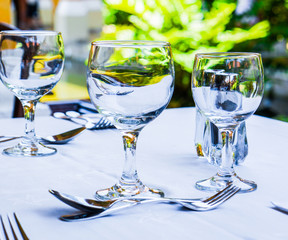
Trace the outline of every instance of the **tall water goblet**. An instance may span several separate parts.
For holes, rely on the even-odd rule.
[[[142,41],[97,41],[92,43],[88,63],[87,83],[89,93],[91,100],[99,112],[105,116],[122,134],[125,153],[125,160],[124,167],[121,178],[114,186],[96,192],[96,197],[102,199],[111,199],[124,196],[132,196],[140,194],[145,195],[153,195],[164,196],[164,193],[160,190],[150,188],[143,184],[139,178],[136,167],[136,145],[139,133],[146,125],[157,117],[166,107],[170,101],[174,88],[174,67],[171,52],[170,44],[166,42]]]
[[[35,114],[35,107],[40,98],[51,90],[56,85],[60,78],[63,70],[64,62],[64,47],[61,33],[50,31],[4,31],[0,33],[0,78],[3,83],[21,102],[24,108],[25,128],[25,135],[17,145],[4,150],[4,154],[15,156],[44,156],[56,153],[56,148],[48,147],[38,141],[35,132],[34,120]]]
[[[203,190],[207,190],[216,191],[231,183],[240,187],[242,192],[254,191],[258,187],[255,182],[243,179],[237,176],[233,167],[233,147],[236,141],[234,133],[236,128],[246,119],[250,117],[257,109],[261,101],[264,89],[264,76],[261,55],[256,53],[208,53],[202,54],[200,53],[195,56],[192,78],[192,90],[195,103],[202,113],[219,128],[223,141],[223,145],[221,153],[221,161],[220,161],[217,174],[208,179],[196,182],[196,188]]]

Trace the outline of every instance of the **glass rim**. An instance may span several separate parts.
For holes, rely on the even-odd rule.
[[[223,57],[229,58],[233,58],[250,57],[261,57],[261,55],[260,53],[250,52],[212,52],[208,53],[197,53],[196,52],[195,57],[202,58],[225,58]]]
[[[121,46],[122,47],[163,47],[169,47],[172,45],[168,42],[164,41],[158,41],[140,40],[101,40],[99,41],[95,40],[97,41],[92,41],[91,44],[93,46],[113,47]]]
[[[3,35],[18,35],[27,36],[44,35],[50,35],[52,36],[61,35],[61,32],[52,31],[48,30],[3,30],[5,31],[0,31],[0,34]]]

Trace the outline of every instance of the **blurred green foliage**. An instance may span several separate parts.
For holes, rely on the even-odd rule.
[[[169,107],[174,107],[189,106],[193,105],[190,87],[190,77],[193,65],[194,55],[198,52],[221,52],[234,50],[235,46],[255,40],[267,37],[270,30],[270,22],[266,19],[257,18],[252,21],[242,21],[245,15],[236,16],[235,12],[237,5],[237,1],[225,0],[204,1],[202,0],[104,0],[105,6],[105,25],[102,32],[101,39],[118,40],[154,40],[167,41],[171,43],[175,63],[176,79],[174,95]],[[258,14],[259,9],[267,7],[272,0],[266,0],[264,1],[256,1],[255,9],[252,6],[253,15]]]

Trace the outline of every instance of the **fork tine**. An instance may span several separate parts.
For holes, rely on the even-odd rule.
[[[221,194],[207,202],[207,204],[213,204],[213,203],[218,201],[222,199],[223,198],[232,191],[233,191],[234,187],[235,186],[230,186],[232,187],[222,192],[221,193]]]
[[[16,217],[16,213],[13,213],[15,220],[22,236],[24,240],[29,240],[29,239],[26,234],[20,223],[20,220],[19,222],[17,215]]]
[[[103,127],[108,127],[110,124],[110,122],[106,119],[104,123],[103,122]]]
[[[90,129],[104,129],[108,128],[113,127],[115,126],[108,120],[104,117],[101,117],[99,121],[93,124],[95,125]],[[1,143],[1,139],[0,141]]]
[[[102,127],[106,125],[106,119],[104,117],[103,120],[99,126],[99,128],[104,128]]]
[[[225,197],[225,195],[231,191],[235,186],[230,185],[230,187],[228,188],[223,189],[223,191],[220,191],[218,195],[214,195],[214,198],[213,196],[209,199],[210,200],[205,202],[208,204],[215,202],[213,201],[218,201],[216,200],[223,198],[221,197]]]
[[[14,236],[14,240],[18,240],[17,236],[15,232],[9,217],[7,214],[8,221],[13,235]]]
[[[234,195],[239,191],[240,191],[240,188],[235,186],[234,186],[222,195],[216,199],[213,199],[215,200],[209,202],[208,204],[212,206],[217,206],[222,203],[226,201]]]
[[[96,125],[97,128],[106,128],[112,126],[112,124],[107,119],[103,117]]]
[[[95,128],[99,128],[102,123],[104,120],[103,116],[95,125]]]
[[[237,187],[233,190],[235,191],[232,191],[224,198],[220,201],[219,201],[214,205],[218,205],[223,203],[229,199],[241,190],[241,189]]]
[[[203,200],[203,202],[207,203],[216,198],[220,195],[220,196],[228,190],[232,188],[232,186],[230,183],[229,185],[221,190],[215,194]]]
[[[6,240],[9,240],[9,238],[5,227],[4,224],[1,214],[0,216],[2,227]]]

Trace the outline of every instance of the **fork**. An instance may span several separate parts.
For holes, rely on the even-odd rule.
[[[73,111],[69,111],[65,114],[61,112],[55,112],[53,115],[54,118],[66,120],[71,121],[75,123],[79,124],[86,127],[86,128],[90,130],[101,129],[111,128],[115,126],[109,122],[105,117],[102,117],[96,122],[93,121],[88,118],[83,117],[80,115],[76,117],[75,113],[77,114],[76,112],[73,114],[72,115]],[[67,113],[71,112],[70,113],[70,114]],[[79,121],[80,119],[80,123]],[[84,120],[84,124],[83,122]]]
[[[14,218],[18,228],[20,234],[22,238],[22,239],[26,240],[30,240],[29,239],[23,229],[20,223],[18,217],[17,219],[16,213],[13,213]],[[13,237],[12,239],[16,240],[20,239],[18,235],[18,238],[15,230],[14,230],[12,222],[9,217],[7,214],[7,216],[8,220]],[[10,239],[9,236],[7,228],[6,228],[2,217],[0,214],[0,218],[4,235],[6,240],[8,240]],[[2,240],[2,237],[1,238]]]
[[[228,185],[227,187],[218,192],[212,196],[208,197],[204,199],[187,199],[165,198],[152,198],[154,197],[149,198],[141,197],[121,198],[111,203],[110,207],[107,208],[107,210],[101,209],[97,209],[95,208],[93,212],[91,206],[91,212],[87,212],[87,211],[79,213],[68,215],[64,215],[60,217],[61,220],[66,221],[77,221],[84,220],[93,219],[105,216],[110,214],[110,213],[143,203],[154,202],[173,202],[178,203],[185,207],[195,211],[206,211],[211,210],[216,208],[222,204],[238,192],[240,191],[240,188],[232,185]],[[86,199],[87,203],[93,206],[98,201]],[[122,205],[117,207],[111,207],[117,203],[126,203],[126,205]],[[132,203],[126,201],[133,201]],[[80,207],[78,209],[82,210]]]
[[[104,117],[103,117],[96,123],[94,123],[92,127],[86,126],[86,128],[90,130],[97,129],[103,129],[112,127],[115,126]]]
[[[63,144],[68,142],[84,130],[89,129],[89,130],[100,129],[112,128],[115,126],[112,124],[107,120],[103,117],[97,122],[97,123],[92,125],[92,123],[87,123],[86,126],[80,128],[76,128],[56,135],[39,138],[40,141],[45,141],[46,143],[57,144]],[[0,143],[6,142],[9,141],[16,139],[21,138],[21,136],[17,137],[5,136],[0,136],[0,138],[5,138],[1,140],[0,139]]]

